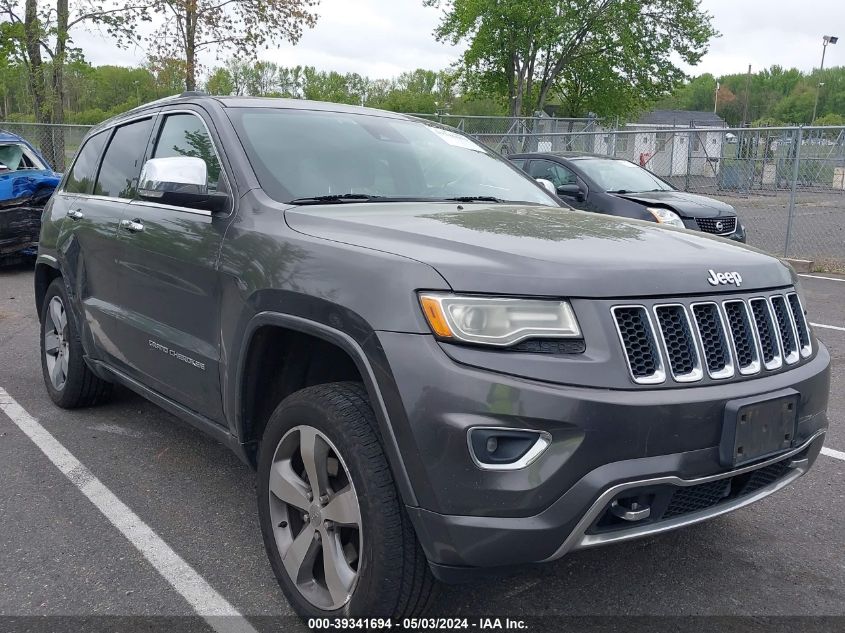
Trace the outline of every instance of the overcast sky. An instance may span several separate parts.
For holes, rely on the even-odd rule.
[[[439,10],[422,6],[422,0],[322,0],[318,8],[319,17],[316,27],[305,33],[298,45],[263,51],[260,57],[288,66],[311,65],[319,69],[358,73],[374,78],[392,77],[406,70],[418,68],[439,69],[447,67],[458,58],[461,49],[437,43],[431,34],[441,16]],[[821,53],[822,34],[844,36],[840,44],[828,48],[825,66],[845,65],[845,0],[703,0],[701,5],[714,16],[714,23],[723,36],[712,41],[709,51],[697,67],[684,69],[691,74],[710,72],[716,75],[746,71],[749,63],[755,71],[776,64],[808,70],[818,65]],[[97,34],[75,33],[77,45],[83,48],[86,58],[95,65],[108,64],[136,65],[144,60],[143,50],[119,50]],[[214,66],[214,58],[201,60],[208,66]]]

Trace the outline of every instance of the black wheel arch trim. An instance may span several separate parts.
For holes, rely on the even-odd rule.
[[[59,263],[56,257],[43,253],[39,252],[36,259],[33,281],[34,287],[34,295],[37,317],[41,318],[41,310],[43,302],[43,298],[46,293],[47,288],[52,280],[52,277],[45,279],[44,272],[47,268],[56,272],[58,276],[61,276],[61,271]]]
[[[364,350],[356,340],[346,333],[321,323],[293,315],[269,311],[263,311],[254,315],[245,327],[237,365],[234,413],[237,437],[243,443],[245,423],[242,413],[243,383],[248,353],[255,332],[261,327],[270,325],[286,328],[317,337],[337,346],[348,354],[355,364],[364,382],[364,386],[370,399],[384,443],[384,448],[401,496],[405,505],[415,507],[419,505],[405,465],[383,396],[371,364]]]

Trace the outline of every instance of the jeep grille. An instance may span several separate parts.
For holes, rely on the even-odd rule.
[[[794,364],[811,355],[812,349],[809,329],[799,297],[794,291],[783,294],[732,299],[720,302],[711,300],[666,304],[613,306],[611,310],[627,362],[631,378],[638,384],[658,384],[665,381],[667,372],[676,383],[696,382],[706,375],[715,381],[737,376],[748,376]]]

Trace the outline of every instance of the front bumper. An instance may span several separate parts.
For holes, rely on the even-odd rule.
[[[809,470],[821,450],[825,432],[820,431],[800,446],[786,453],[747,467],[700,478],[684,479],[674,475],[653,476],[657,473],[671,471],[685,456],[679,455],[616,463],[591,473],[539,515],[522,519],[443,516],[417,509],[409,510],[422,542],[432,544],[442,559],[448,553],[447,563],[436,562],[436,558],[429,558],[432,571],[440,580],[450,583],[465,582],[500,567],[555,560],[572,551],[644,537],[691,525],[741,508],[769,496],[793,482]],[[776,479],[749,492],[706,507],[661,520],[648,521],[609,531],[596,530],[597,525],[615,499],[639,488],[666,486],[679,490],[692,489],[746,477],[750,481],[755,472],[776,468],[782,472]],[[626,481],[610,485],[605,482],[618,481],[619,476]]]
[[[41,208],[23,205],[17,206],[12,206],[7,202],[0,202],[0,260],[22,255],[32,255],[36,253],[41,223]]]
[[[740,507],[776,490],[806,472],[818,454],[828,422],[826,414],[829,385],[829,354],[820,344],[813,359],[791,370],[737,383],[667,389],[599,389],[550,384],[499,374],[458,364],[429,336],[380,332],[378,337],[390,367],[408,427],[397,433],[420,506],[407,508],[434,571],[445,580],[458,580],[473,569],[523,564],[554,559],[572,550],[670,529]],[[634,528],[605,530],[596,524],[615,495],[644,486],[690,487],[717,480],[736,477],[736,487],[744,486],[743,475],[720,466],[719,447],[726,401],[769,393],[792,387],[800,394],[798,425],[791,450],[772,459],[784,467],[775,479],[745,494],[733,493],[715,505],[662,521],[662,516]],[[552,435],[551,446],[534,462],[523,470],[504,472],[482,470],[471,460],[466,441],[466,429],[479,426],[498,426],[539,429]],[[753,465],[753,471],[764,467],[768,460]]]

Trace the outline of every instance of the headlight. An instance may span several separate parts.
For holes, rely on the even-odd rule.
[[[664,208],[652,207],[648,207],[645,209],[652,214],[657,222],[663,224],[680,228],[685,228],[682,219],[674,212]]]
[[[462,296],[434,293],[422,293],[420,297],[420,302],[427,321],[433,332],[440,338],[472,343],[499,346],[508,346],[529,338],[581,338],[581,332],[569,302],[557,300],[540,300]]]

